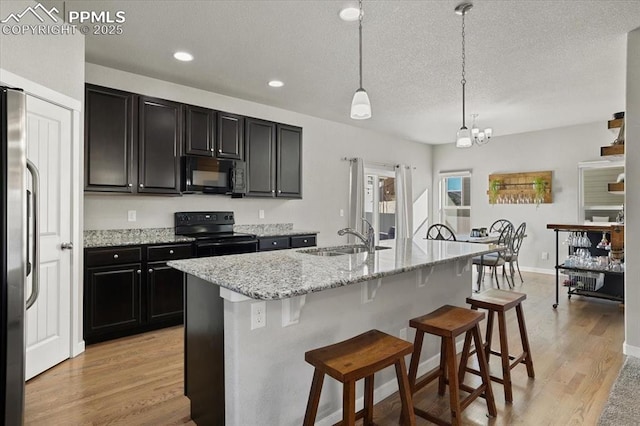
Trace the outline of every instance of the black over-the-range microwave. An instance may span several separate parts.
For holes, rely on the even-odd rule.
[[[182,181],[182,193],[189,193],[198,192],[216,194],[226,194],[235,197],[243,197],[246,193],[246,167],[245,162],[236,160],[219,159],[195,156],[183,156],[182,161],[183,178]]]

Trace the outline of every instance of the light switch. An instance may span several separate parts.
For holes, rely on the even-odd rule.
[[[137,214],[136,210],[129,210],[128,213],[128,221],[131,222],[135,222],[137,219]]]
[[[259,211],[259,217],[260,219],[264,219],[265,217],[264,211],[265,210],[261,209]]]

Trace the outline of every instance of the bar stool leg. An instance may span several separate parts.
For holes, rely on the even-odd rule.
[[[366,377],[365,380],[364,403],[364,417],[363,426],[369,426],[373,424],[374,390],[374,374]]]
[[[401,420],[405,426],[415,426],[415,415],[413,411],[413,407],[412,394],[408,378],[404,359],[400,359],[395,364],[396,372],[399,388],[399,393],[402,406],[402,411]]]
[[[412,394],[415,392],[415,388],[417,373],[424,335],[424,332],[417,330],[416,331],[414,343],[414,349],[411,358],[409,373],[409,380],[410,390]]]
[[[488,363],[489,363],[491,352],[492,337],[493,335],[494,316],[495,312],[491,310],[487,312],[487,318],[486,337],[485,335],[486,340],[484,344],[486,358]]]
[[[304,426],[313,426],[315,422],[324,378],[324,373],[317,369],[314,369],[314,374],[313,378],[303,425]]]
[[[347,426],[354,426],[355,422],[355,380],[345,381],[343,385],[343,420],[342,425]]]
[[[521,303],[516,306],[516,311],[523,350],[526,354],[524,361],[526,365],[528,376],[535,379],[535,374],[533,364],[529,342]]]
[[[506,323],[505,316],[505,312],[499,310],[498,315],[498,320],[500,340],[500,349],[502,365],[505,399],[508,404],[513,402],[510,368],[509,349],[508,343]]]
[[[451,413],[451,422],[453,426],[457,426],[460,425],[461,417],[461,410],[459,390],[457,385],[458,379],[457,381],[458,374],[457,369],[455,339],[451,337],[443,337],[442,339],[446,348],[446,362],[448,366],[449,380],[450,405]]]
[[[458,374],[459,374],[458,382],[459,386],[463,384],[466,372],[470,350],[472,336],[468,333],[465,333],[465,337],[463,349],[461,355]]]
[[[490,417],[497,417],[497,411],[494,397],[492,389],[487,360],[483,351],[481,350],[476,350],[479,364],[479,369],[485,389],[485,397]],[[482,344],[482,340],[480,334],[480,329],[477,324],[472,330],[473,337],[476,348],[479,348]]]
[[[438,388],[438,393],[440,396],[444,395],[446,386],[447,378],[447,361],[448,357],[447,353],[448,349],[444,336],[441,340],[441,353],[439,371],[440,372]],[[455,356],[455,350],[454,352],[454,358]]]

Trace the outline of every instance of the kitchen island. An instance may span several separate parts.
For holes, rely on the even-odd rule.
[[[408,326],[409,319],[429,312],[445,304],[463,306],[472,289],[471,257],[495,251],[495,247],[489,245],[417,239],[386,242],[388,246],[371,254],[365,252],[349,254],[334,249],[329,256],[323,248],[280,251],[172,261],[169,265],[188,274],[185,289],[185,394],[190,398],[192,420],[201,425],[298,425],[302,423],[314,368],[304,361],[305,351],[343,340],[373,328],[413,341],[413,332]],[[341,418],[342,392],[337,382],[326,379],[318,413],[318,424],[332,424]],[[436,366],[440,343],[435,338],[424,342],[419,375]],[[396,391],[397,385],[392,369],[376,375],[376,402]],[[362,389],[358,388],[357,405],[362,406]]]

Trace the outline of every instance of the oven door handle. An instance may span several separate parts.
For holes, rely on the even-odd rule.
[[[256,240],[250,240],[252,241],[231,242],[223,242],[201,243],[197,243],[198,248],[199,247],[203,247],[222,246],[230,246],[245,245],[256,244],[259,242]]]

